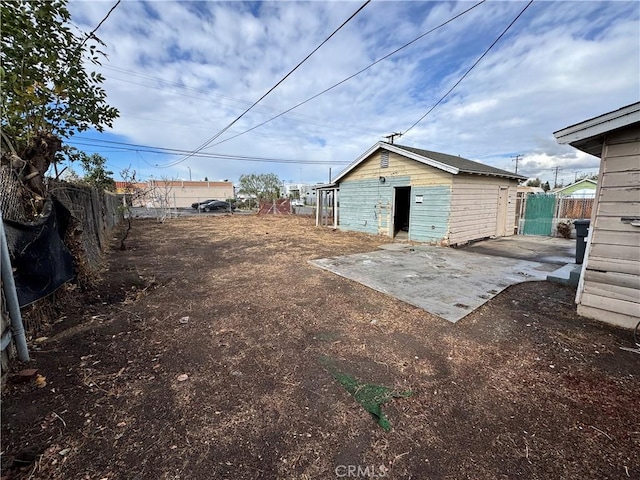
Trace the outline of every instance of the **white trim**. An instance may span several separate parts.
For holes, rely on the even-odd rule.
[[[426,165],[431,166],[455,175],[459,173],[459,169],[442,163],[429,158],[384,142],[379,142],[375,144],[362,154],[344,170],[332,181],[336,184],[344,177],[358,166],[371,155],[380,148],[414,160]]]
[[[640,122],[640,102],[638,102],[619,109],[562,129],[554,132],[554,136],[559,144],[572,144],[576,142],[607,133],[613,130],[627,126],[634,123]]]
[[[380,142],[380,145],[384,148],[394,153],[410,158],[419,162],[439,169],[455,175],[459,173],[460,170],[458,168],[450,166],[432,159],[428,157],[417,154],[395,146],[391,144],[387,144]]]
[[[582,265],[581,267],[579,281],[577,287],[575,299],[576,304],[580,306],[584,290],[585,276],[588,265],[592,244],[592,238],[594,230],[600,202],[600,195],[603,182],[604,172],[604,152],[600,161],[598,182],[597,183],[594,203],[592,209],[588,234],[586,241],[585,252]]]
[[[311,189],[312,190],[317,190],[332,189],[336,187],[336,183],[334,182],[330,183],[324,184],[317,184],[312,186]]]
[[[349,165],[341,172],[338,175],[333,181],[334,183],[338,183],[343,177],[355,168],[370,155],[380,146],[381,146],[382,142],[379,142],[375,144],[362,154],[353,162]]]

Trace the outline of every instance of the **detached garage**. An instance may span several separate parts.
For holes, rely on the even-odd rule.
[[[447,246],[495,236],[514,235],[515,204],[517,185],[524,177],[477,162],[451,155],[383,142],[379,142],[364,153],[337,177],[330,189],[339,192],[339,228]]]

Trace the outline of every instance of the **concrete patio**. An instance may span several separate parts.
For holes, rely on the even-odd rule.
[[[484,241],[459,249],[400,243],[387,244],[374,252],[322,259],[311,261],[314,265],[392,296],[455,323],[511,285],[528,281],[546,280],[548,275],[561,266],[575,262],[575,240],[570,240],[546,237],[515,236]]]

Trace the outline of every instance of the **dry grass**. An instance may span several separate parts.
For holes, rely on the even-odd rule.
[[[164,224],[136,223],[126,252],[113,252],[102,298],[86,314],[92,320],[52,337],[51,352],[33,355],[55,390],[32,399],[33,392],[18,388],[3,400],[3,439],[10,438],[5,455],[19,454],[25,439],[39,432],[30,428],[29,411],[12,418],[26,398],[39,404],[30,416],[63,411],[67,429],[39,439],[43,450],[52,445],[73,447],[64,462],[42,463],[33,478],[322,478],[333,478],[338,465],[384,466],[387,478],[490,478],[522,476],[528,478],[617,477],[627,470],[640,477],[637,408],[637,360],[618,351],[627,333],[590,324],[576,316],[571,303],[572,292],[544,283],[523,284],[507,290],[455,326],[416,308],[310,265],[308,259],[371,251],[387,239],[314,227],[311,218],[233,215],[177,219]],[[394,429],[385,433],[321,365],[324,356],[361,381],[414,392],[410,398],[393,400],[383,408]]]

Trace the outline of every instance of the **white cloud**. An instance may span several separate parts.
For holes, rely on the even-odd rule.
[[[123,113],[112,131],[127,142],[192,150],[222,129],[300,61],[359,6],[358,2],[290,2],[252,3],[123,1],[97,33],[108,45],[109,60],[104,71],[109,101]],[[502,168],[513,169],[512,155],[523,154],[522,173],[552,180],[552,167],[563,166],[562,175],[573,178],[573,169],[597,168],[598,160],[556,143],[551,133],[558,129],[633,102],[640,96],[640,28],[637,5],[631,2],[535,2],[494,49],[441,105],[399,142],[480,160]],[[207,150],[218,153],[312,160],[338,160],[350,162],[385,134],[405,130],[422,115],[451,87],[523,7],[524,3],[488,2],[339,87],[259,129]],[[384,55],[472,5],[466,2],[373,2],[269,96],[228,131],[220,140],[256,125],[358,71]],[[235,178],[247,171],[274,171],[287,180],[326,181],[328,166],[249,163],[194,158],[166,170],[155,170],[147,165],[175,160],[136,152],[114,154],[105,152],[111,165],[132,164],[146,175],[188,176],[188,165],[196,178]],[[112,5],[104,2],[72,2],[73,21],[86,31],[94,28]]]

